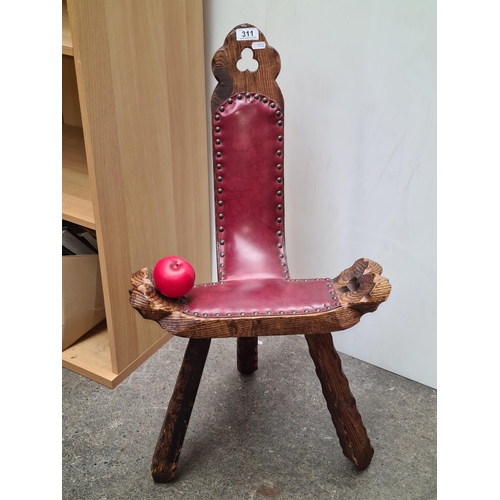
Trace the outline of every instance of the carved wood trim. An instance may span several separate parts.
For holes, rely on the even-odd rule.
[[[280,88],[275,81],[281,69],[281,62],[279,54],[273,47],[269,46],[263,33],[254,26],[249,24],[242,24],[235,27],[227,36],[222,47],[217,50],[212,59],[212,71],[218,83],[213,92],[211,102],[212,114],[227,99],[232,95],[240,92],[245,93],[249,92],[262,94],[276,102],[283,111],[284,101]],[[242,72],[237,67],[237,63],[245,47],[253,50],[253,56],[260,66],[254,73],[248,70]],[[236,31],[241,28],[252,29],[259,32],[259,42],[265,42],[265,48],[259,49],[252,49],[252,45],[256,40],[237,40]]]
[[[355,325],[365,313],[374,312],[389,296],[391,288],[388,280],[381,275],[382,267],[375,262],[368,259],[359,259],[349,268],[345,270],[333,281],[341,306],[331,311],[304,315],[285,316],[222,318],[195,318],[181,312],[181,303],[179,299],[173,300],[165,297],[155,289],[152,269],[145,268],[135,273],[131,278],[130,303],[144,318],[158,322],[162,328],[173,335],[191,338],[218,338],[302,334],[308,331],[318,333],[328,333],[347,329]]]

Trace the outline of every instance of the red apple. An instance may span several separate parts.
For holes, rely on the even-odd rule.
[[[192,288],[195,282],[195,270],[189,262],[177,256],[168,256],[159,260],[155,266],[153,274],[156,287],[163,295],[173,299],[179,298],[189,292]]]

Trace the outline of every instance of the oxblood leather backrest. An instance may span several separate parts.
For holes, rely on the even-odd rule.
[[[250,25],[240,25],[231,32],[226,39],[223,47],[216,52],[212,64],[214,74],[219,82],[212,97],[212,124],[218,276],[219,281],[256,278],[289,278],[286,260],[284,229],[284,129],[283,98],[275,80],[280,68],[279,54],[268,45],[262,33]],[[243,49],[250,48],[254,42],[237,40],[236,33],[240,28],[253,29],[258,33],[258,42],[266,48],[254,49],[254,57],[259,63],[259,70],[239,72],[236,65]]]

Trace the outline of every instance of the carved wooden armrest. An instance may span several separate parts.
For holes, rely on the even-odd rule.
[[[181,308],[180,303],[177,299],[170,299],[159,293],[154,284],[153,271],[149,268],[144,268],[132,274],[131,281],[133,288],[129,291],[130,295],[130,304],[140,313],[143,318],[153,320],[158,322],[163,319],[171,315],[175,312],[180,312]]]
[[[343,271],[333,282],[342,307],[354,309],[362,314],[375,311],[381,303],[387,300],[391,290],[391,286],[388,280],[381,275],[382,271],[382,267],[377,263],[365,258],[360,258],[351,267]]]

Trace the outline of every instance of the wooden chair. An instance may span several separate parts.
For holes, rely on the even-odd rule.
[[[286,257],[285,242],[284,165],[284,100],[275,80],[280,70],[280,57],[257,28],[243,23],[231,31],[213,58],[212,71],[218,82],[211,99],[216,223],[218,282],[198,284],[185,296],[175,300],[169,299],[156,290],[151,269],[145,268],[133,274],[130,303],[144,318],[156,321],[169,333],[189,339],[182,365],[154,453],[151,470],[155,482],[168,482],[174,474],[212,338],[237,337],[237,368],[243,374],[252,374],[258,366],[257,336],[304,334],[344,454],[360,469],[365,469],[371,461],[373,450],[333,343],[331,332],[347,329],[358,323],[363,314],[375,311],[380,303],[388,298],[391,288],[387,279],[381,276],[382,266],[363,257],[335,278],[292,279]],[[254,64],[258,63],[258,69],[241,71],[242,50],[253,49]]]

